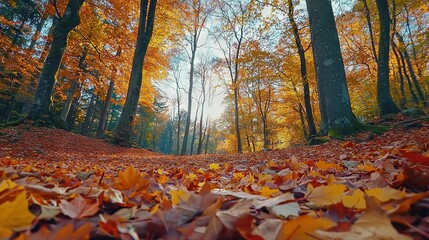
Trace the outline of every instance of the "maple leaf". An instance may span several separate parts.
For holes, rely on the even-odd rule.
[[[69,202],[65,200],[61,200],[61,204],[60,202],[59,206],[61,209],[62,213],[70,217],[71,218],[82,218],[89,217],[94,215],[98,212],[99,208],[99,205],[98,200],[90,199],[86,199],[81,196],[82,195],[77,195],[73,200]]]
[[[28,209],[28,203],[25,192],[24,187],[20,186],[8,179],[6,179],[0,183],[0,225],[0,238],[5,238],[9,237],[12,233],[12,231],[20,231],[25,230],[31,227],[32,221],[36,218]]]
[[[321,186],[314,188],[310,183],[307,187],[306,198],[309,201],[319,206],[324,206],[333,204],[337,203],[341,200],[346,189],[346,186],[341,184],[333,184],[325,186]]]
[[[130,166],[125,170],[127,171],[120,171],[117,178],[115,178],[114,182],[113,187],[119,190],[127,190],[131,191],[129,193],[130,197],[131,197],[135,196],[138,192],[143,190],[147,188],[150,181],[143,179],[143,175],[138,172],[138,170],[131,166]]]
[[[216,171],[217,170],[221,167],[220,166],[218,163],[211,163],[209,166],[210,170]]]

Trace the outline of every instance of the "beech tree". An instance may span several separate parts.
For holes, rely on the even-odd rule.
[[[152,36],[154,23],[157,0],[141,0],[140,5],[140,12],[138,34],[130,78],[126,101],[122,112],[119,121],[115,134],[115,142],[122,145],[129,146],[131,145],[130,139],[132,123],[136,113],[139,98],[142,84],[143,73],[142,72],[145,56]]]
[[[319,101],[321,116],[321,134],[347,134],[353,132],[357,121],[352,111],[346,82],[346,78],[344,66],[332,7],[330,0],[306,0],[309,17],[314,61],[319,94]]]

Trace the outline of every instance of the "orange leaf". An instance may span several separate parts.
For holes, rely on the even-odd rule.
[[[308,215],[304,215],[292,220],[285,222],[282,227],[276,239],[278,240],[285,239],[292,240],[311,239],[310,234],[317,230],[325,230],[330,228],[336,225],[332,220],[325,218],[314,218]]]

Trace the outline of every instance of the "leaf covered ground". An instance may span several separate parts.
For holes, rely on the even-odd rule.
[[[212,155],[185,157],[165,156],[141,149],[127,149],[60,130],[21,125],[0,130],[0,238],[35,239],[246,239],[429,239],[429,123],[424,120],[410,120],[399,116],[387,123],[393,128],[382,135],[362,134],[342,141],[336,140],[317,146],[296,146],[283,150],[237,155]]]

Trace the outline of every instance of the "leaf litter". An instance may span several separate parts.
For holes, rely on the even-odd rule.
[[[287,149],[259,153],[192,156],[166,156],[142,149],[129,149],[111,145],[103,141],[88,138],[56,129],[38,128],[25,125],[0,130],[0,238],[31,239],[210,239],[429,239],[429,124],[422,120],[418,128],[408,129],[396,127],[382,135],[374,136],[365,141],[358,140],[367,137],[359,135],[342,141],[336,140],[317,146],[293,146]]]

